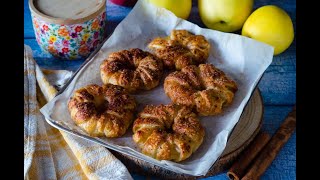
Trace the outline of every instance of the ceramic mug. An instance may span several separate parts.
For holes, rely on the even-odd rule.
[[[101,0],[101,3],[95,12],[87,15],[87,16],[76,19],[58,18],[52,17],[45,14],[41,12],[36,8],[35,9],[34,0],[29,0],[29,5],[31,12],[33,26],[37,42],[41,48],[43,50],[50,53],[55,57],[69,60],[83,58],[87,57],[90,53],[96,49],[98,45],[102,42],[105,34],[106,12],[106,0]]]

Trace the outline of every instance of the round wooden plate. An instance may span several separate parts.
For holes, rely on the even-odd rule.
[[[179,174],[149,163],[117,152],[116,151],[112,151],[115,156],[122,161],[123,164],[127,167],[130,172],[147,176],[154,176],[166,179],[192,179],[201,178],[214,175],[219,173],[229,168],[238,155],[246,148],[258,133],[262,125],[263,115],[263,110],[264,110],[262,98],[258,87],[253,93],[244,110],[241,116],[239,121],[230,135],[225,149],[221,156],[217,161],[210,169],[208,173],[204,176],[194,176],[183,174]]]

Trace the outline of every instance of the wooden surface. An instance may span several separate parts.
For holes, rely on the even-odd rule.
[[[273,62],[267,69],[258,86],[262,94],[264,105],[264,113],[262,129],[272,135],[276,130],[289,112],[290,112],[296,101],[296,40],[294,40],[291,46],[283,53],[273,58]],[[28,0],[24,0],[24,43],[28,45],[33,49],[34,57],[37,62],[41,67],[49,69],[63,69],[75,71],[81,64],[84,60],[72,61],[63,61],[55,59],[48,54],[42,52],[36,42],[32,26],[29,8],[28,7]],[[261,178],[262,180],[267,179],[296,179],[296,132],[293,135],[281,150],[279,154],[265,173]],[[119,22],[130,12],[131,8],[123,7],[115,5],[107,1],[107,34],[110,34]],[[254,5],[254,9],[255,9],[264,5],[276,5],[287,11],[292,20],[296,31],[296,0],[255,0]],[[188,20],[202,27],[205,27],[199,17],[196,0],[194,0],[191,14]],[[226,172],[221,173],[221,174],[205,178],[203,179],[227,179]],[[134,179],[145,179],[146,176],[134,173],[132,175]],[[152,177],[152,179],[157,179],[156,177]]]
[[[247,104],[243,112],[239,121],[233,130],[229,138],[225,149],[221,156],[214,165],[213,165],[205,176],[197,177],[189,175],[183,174],[179,174],[165,169],[151,164],[147,162],[113,151],[113,154],[124,163],[131,173],[137,174],[141,174],[147,176],[156,176],[165,179],[192,179],[208,177],[212,176],[221,172],[228,169],[240,153],[245,149],[258,133],[260,130],[262,125],[263,111],[264,110],[262,98],[260,93],[258,89],[256,89]]]

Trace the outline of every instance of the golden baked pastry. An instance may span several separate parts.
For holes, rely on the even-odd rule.
[[[169,69],[175,69],[179,70],[186,66],[191,65],[197,65],[205,62],[209,56],[210,44],[205,38],[204,36],[200,35],[194,35],[189,32],[185,30],[173,30],[170,36],[163,38],[158,37],[153,40],[148,46],[159,58],[163,60],[164,66]]]
[[[204,129],[194,113],[192,111],[190,107],[174,105],[161,105],[157,106],[151,105],[146,106],[139,114],[133,125],[133,139],[143,153],[158,160],[170,160],[178,162],[186,159],[191,156],[192,153],[195,152],[202,143],[205,133]]]
[[[135,47],[134,49],[118,51],[110,54],[106,60],[104,60],[100,66],[101,77],[104,84],[110,83],[116,85],[122,86],[130,92],[135,92],[140,89],[145,90],[150,90],[158,85],[162,75],[163,70],[163,66],[162,61],[150,53],[149,53]]]
[[[72,118],[75,123],[84,130],[91,136],[101,136],[105,135],[107,137],[119,137],[123,135],[126,131],[132,122],[134,117],[133,114],[136,107],[136,103],[134,98],[128,94],[126,92],[122,87],[110,84],[103,85],[102,87],[93,84],[79,89],[75,91],[73,97],[69,100],[68,104],[68,108]]]
[[[224,107],[230,105],[233,99],[234,95],[238,88],[235,82],[227,77],[224,72],[218,69],[211,64],[201,64],[198,66],[192,65],[185,67],[180,71],[176,71],[170,74],[165,78],[164,87],[165,92],[172,101],[177,104],[186,105],[195,108],[198,113],[203,116],[214,115],[218,114],[222,112]]]

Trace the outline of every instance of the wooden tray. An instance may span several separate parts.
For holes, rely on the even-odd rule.
[[[252,141],[259,131],[262,125],[263,115],[263,110],[264,110],[262,98],[258,87],[253,93],[241,116],[239,121],[232,132],[228,140],[227,145],[224,151],[221,156],[217,161],[210,169],[208,173],[204,176],[194,176],[183,174],[179,174],[163,168],[151,164],[145,161],[137,159],[133,157],[125,155],[115,151],[111,150],[116,157],[121,160],[123,164],[127,167],[130,172],[147,176],[155,176],[166,179],[193,179],[206,177],[214,175],[220,173],[230,167],[232,163],[236,158],[248,145]]]

